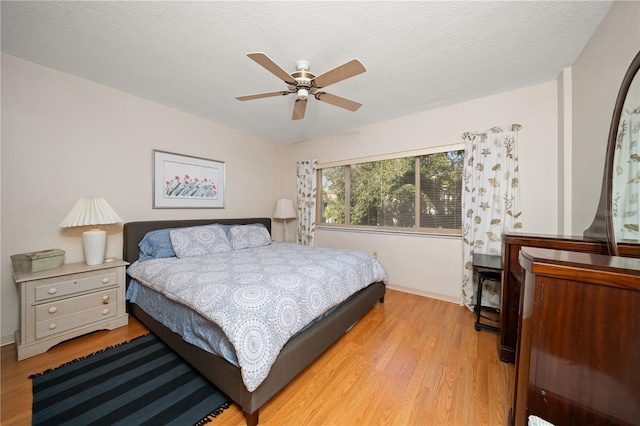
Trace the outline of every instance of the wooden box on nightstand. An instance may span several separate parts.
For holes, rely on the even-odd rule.
[[[53,346],[61,342],[96,330],[117,328],[129,324],[125,306],[125,269],[128,263],[121,260],[115,260],[90,267],[83,262],[63,265],[58,268],[33,273],[21,272],[14,272],[14,281],[19,288],[20,298],[20,329],[15,332],[18,361],[45,352]]]

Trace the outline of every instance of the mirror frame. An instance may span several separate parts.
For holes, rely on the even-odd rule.
[[[608,142],[605,160],[605,165],[600,199],[597,211],[591,226],[583,234],[585,238],[591,238],[606,242],[610,256],[618,256],[619,252],[618,246],[613,226],[612,205],[613,207],[613,183],[614,161],[619,123],[629,89],[634,78],[640,69],[640,52],[638,52],[632,61],[623,79],[615,104],[608,138]]]

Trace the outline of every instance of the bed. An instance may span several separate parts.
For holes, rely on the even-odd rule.
[[[247,425],[253,426],[259,423],[259,408],[290,382],[348,330],[373,307],[379,302],[384,303],[386,275],[385,278],[368,284],[328,311],[317,320],[297,333],[286,342],[270,367],[268,373],[253,390],[249,391],[240,367],[219,354],[213,354],[210,350],[185,341],[182,336],[163,324],[163,320],[146,311],[139,305],[146,305],[139,300],[137,303],[128,302],[128,310],[155,334],[199,371],[239,406],[245,414]],[[217,224],[228,228],[239,225],[263,226],[270,236],[271,229],[271,218],[244,218],[242,219],[223,219],[173,220],[132,222],[124,224],[123,237],[124,242],[123,259],[132,264],[138,260],[140,252],[139,244],[150,231],[181,228],[187,229],[192,227]],[[138,284],[127,275],[127,284]]]

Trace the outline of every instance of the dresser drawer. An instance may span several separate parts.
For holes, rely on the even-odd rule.
[[[79,274],[63,279],[53,279],[43,280],[36,285],[35,290],[35,301],[37,302],[76,293],[98,289],[102,287],[112,286],[117,284],[117,274],[115,270],[107,270],[100,273],[90,274]]]
[[[35,306],[35,318],[36,322],[49,321],[68,315],[79,312],[98,307],[107,307],[114,304],[117,299],[117,288],[105,290],[81,296],[66,299],[62,299],[51,302],[40,304]]]
[[[80,325],[84,325],[103,320],[116,316],[117,312],[117,307],[113,304],[104,305],[100,303],[94,307],[54,318],[46,318],[42,321],[36,322],[35,338],[38,339],[69,330],[76,328]]]

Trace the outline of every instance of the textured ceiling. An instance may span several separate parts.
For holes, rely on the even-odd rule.
[[[290,143],[531,85],[554,80],[562,69],[571,66],[611,6],[610,1],[509,1],[319,2],[221,1],[187,2],[135,1],[101,2],[1,1],[1,39],[3,52],[143,97],[277,142]],[[296,60],[309,60],[312,72],[318,75],[356,57],[368,69],[365,73],[327,87],[326,91],[364,104],[354,113],[310,98],[304,120],[291,121],[294,95],[239,102],[235,96],[286,90],[286,85],[246,56],[250,52],[264,52],[289,73],[295,71]]]

